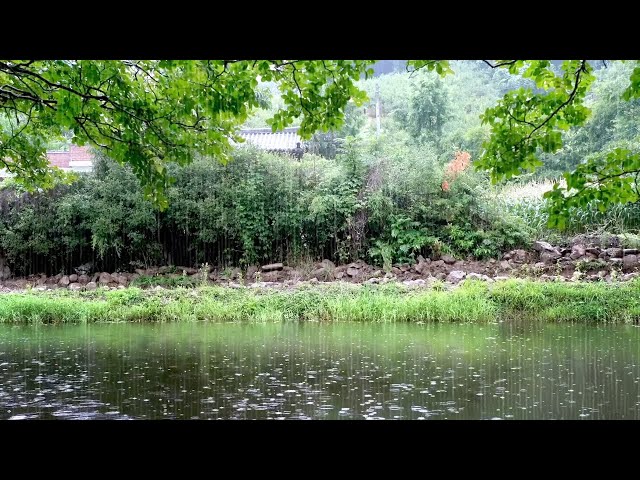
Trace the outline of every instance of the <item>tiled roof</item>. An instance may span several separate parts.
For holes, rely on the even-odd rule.
[[[302,147],[302,141],[297,134],[298,127],[290,127],[277,132],[273,133],[270,128],[248,129],[244,129],[239,132],[239,135],[244,138],[246,143],[250,143],[259,148],[270,151],[291,151],[295,149],[299,141]]]

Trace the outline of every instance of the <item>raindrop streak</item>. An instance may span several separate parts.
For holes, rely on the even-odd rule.
[[[489,325],[430,324],[263,324],[168,324],[146,325],[124,324],[81,326],[0,326],[0,420],[58,419],[355,419],[370,420],[393,419],[580,419],[640,419],[640,329],[627,326],[544,325],[504,323]]]

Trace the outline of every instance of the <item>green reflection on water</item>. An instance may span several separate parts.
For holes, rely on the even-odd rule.
[[[427,419],[638,419],[640,410],[640,329],[632,326],[596,326],[506,322],[486,325],[460,324],[369,324],[351,323],[211,324],[189,323],[161,324],[125,324],[9,327],[0,325],[0,418],[134,418],[265,419],[269,418],[358,419],[370,418]]]

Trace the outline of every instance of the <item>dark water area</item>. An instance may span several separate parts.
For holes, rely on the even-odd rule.
[[[456,419],[638,419],[640,415],[640,328],[632,326],[541,325],[504,322],[486,325],[426,324],[205,324],[198,323],[77,325],[73,326],[0,326],[0,419]]]

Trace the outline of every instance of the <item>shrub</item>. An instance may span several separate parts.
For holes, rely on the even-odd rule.
[[[145,198],[131,170],[101,156],[92,175],[84,175],[71,185],[61,185],[48,192],[25,193],[10,185],[0,190],[0,250],[16,273],[73,273],[73,267],[92,260],[98,269],[113,271],[160,264],[199,266],[205,262],[220,268],[284,261],[293,263],[327,258],[340,263],[362,258],[389,268],[392,263],[413,261],[418,254],[437,255],[445,252],[480,257],[497,256],[502,249],[524,242],[524,234],[486,200],[487,177],[467,169],[458,169],[446,192],[441,188],[446,172],[431,144],[409,147],[404,138],[384,137],[366,142],[350,138],[343,144],[343,150],[333,161],[308,153],[299,161],[249,148],[238,149],[232,162],[222,165],[214,159],[202,158],[185,167],[172,166],[171,173],[175,180],[168,189],[169,209],[158,213]],[[462,153],[461,164],[469,162]]]

